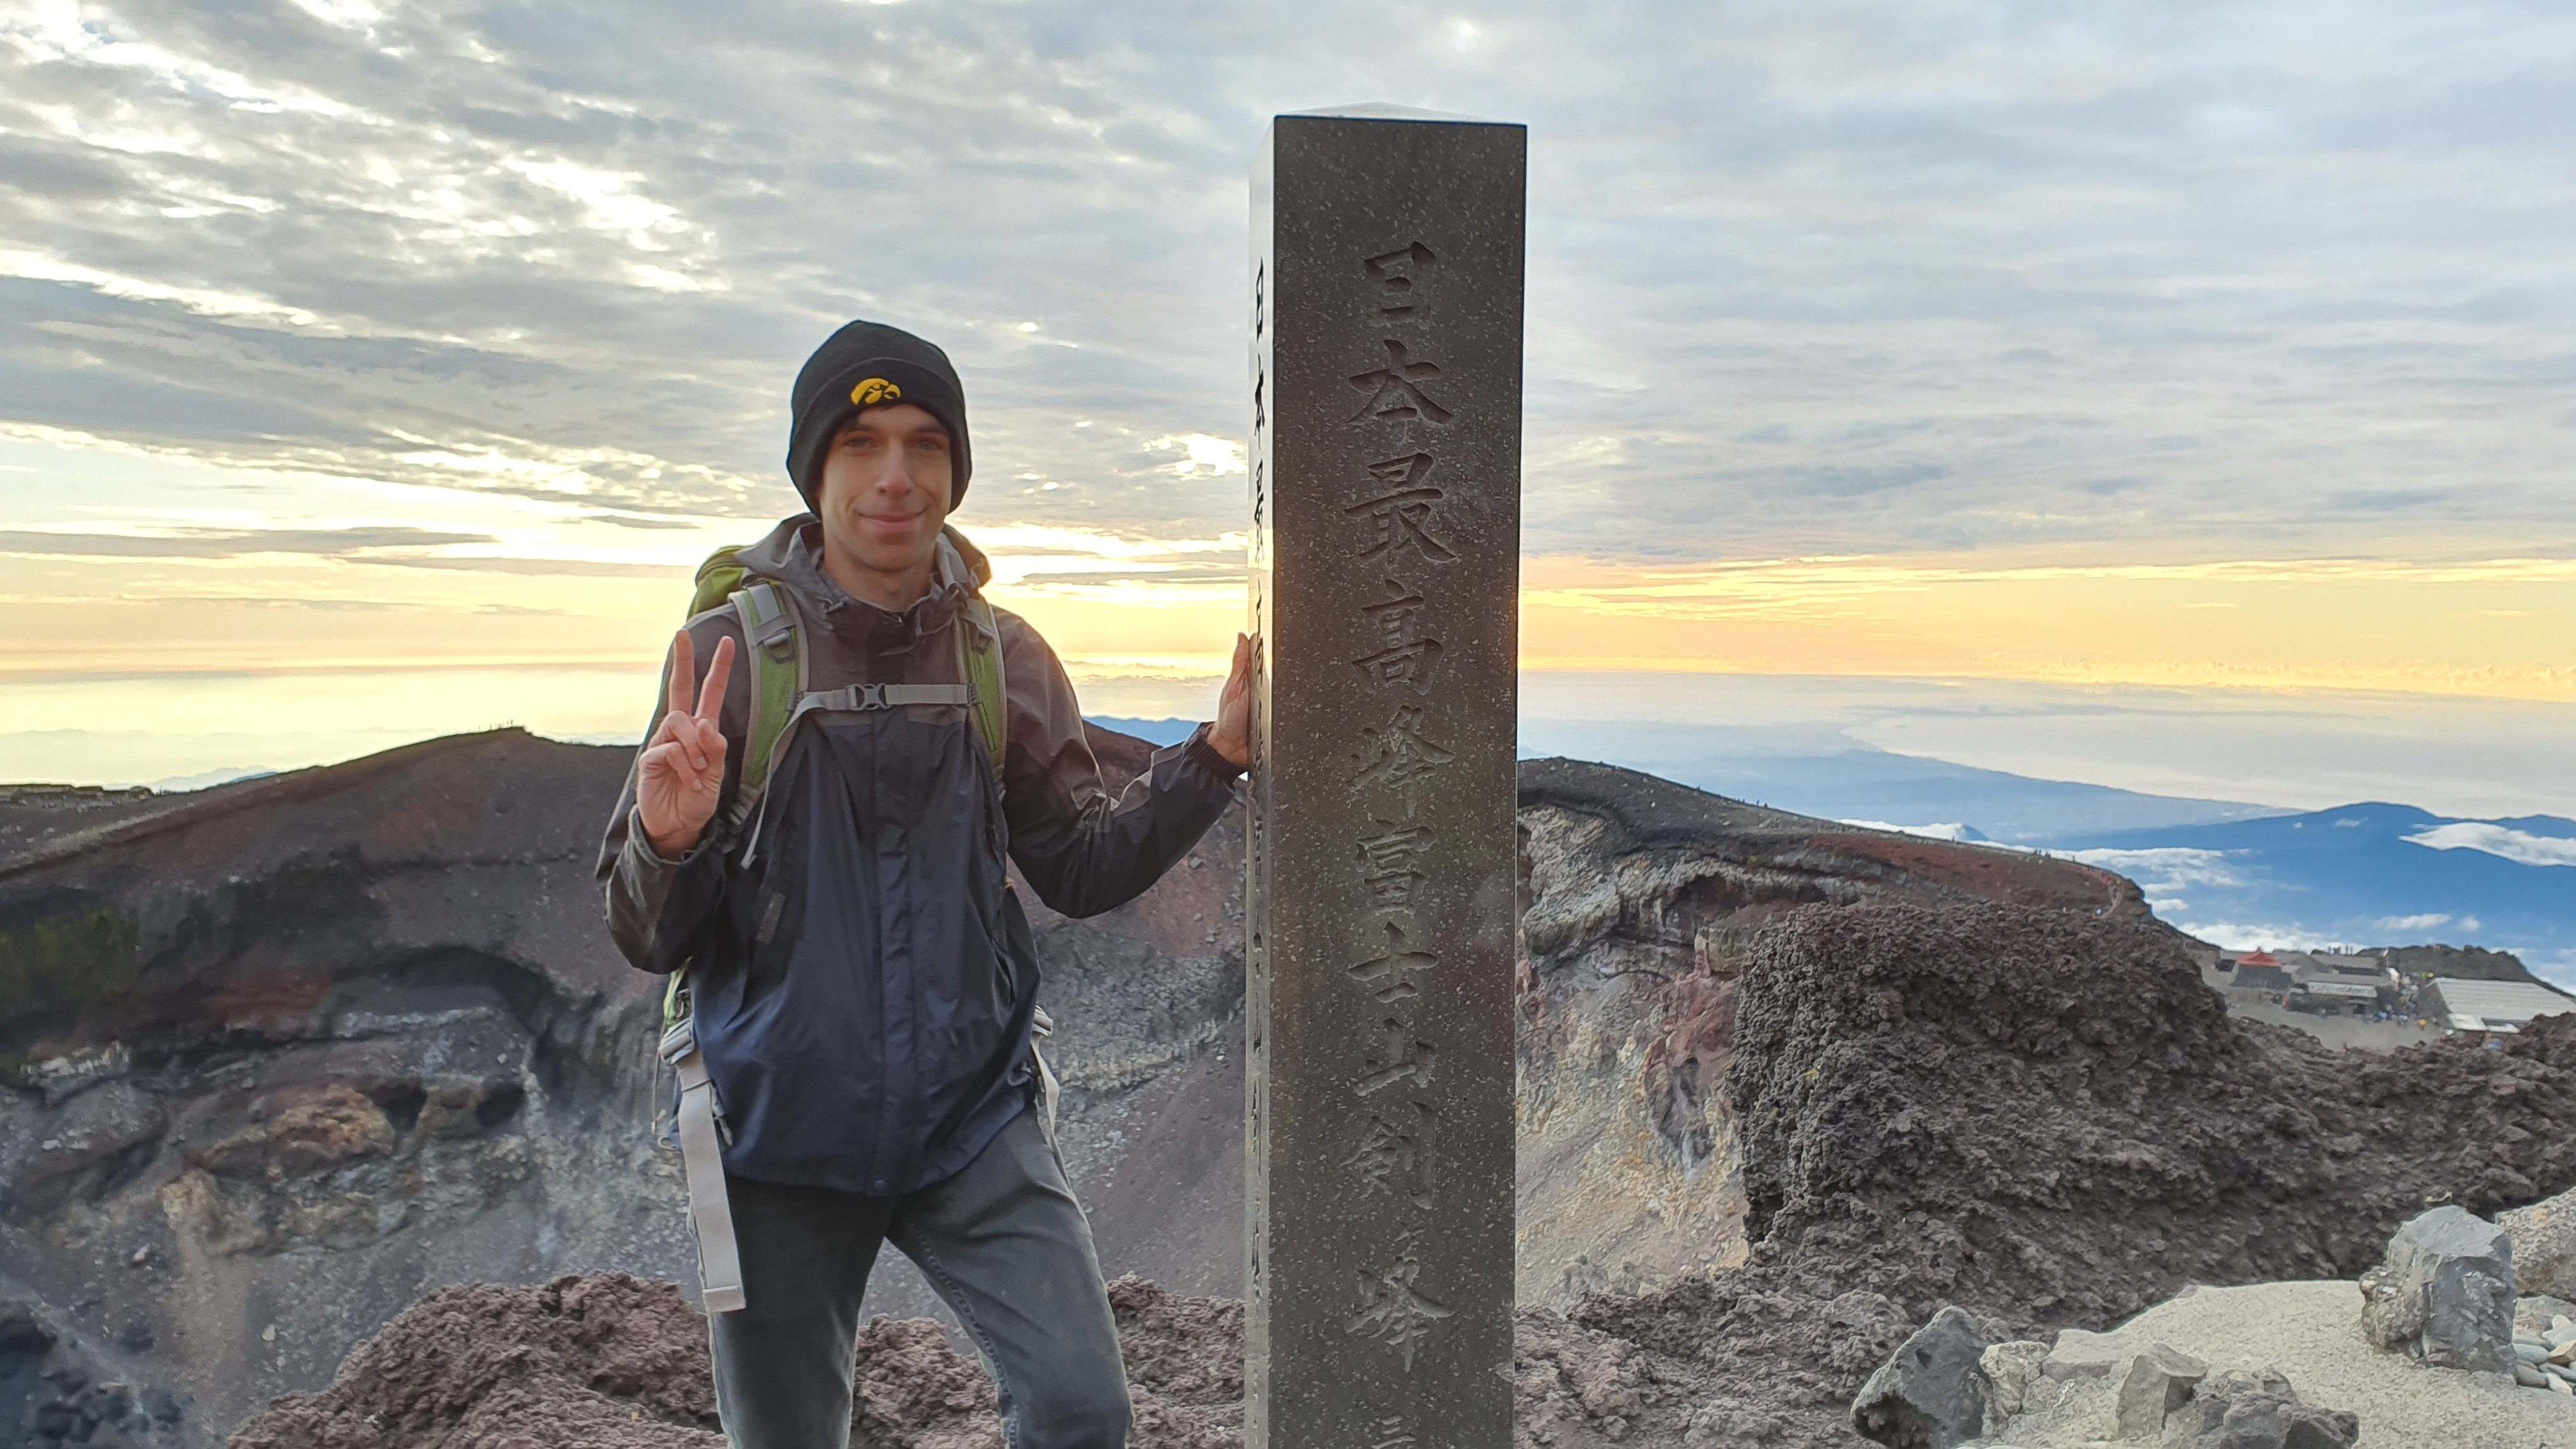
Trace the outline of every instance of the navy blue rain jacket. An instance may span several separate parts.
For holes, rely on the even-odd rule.
[[[1031,1031],[1040,974],[1028,926],[1006,876],[1006,855],[1049,907],[1075,918],[1105,911],[1136,897],[1197,842],[1230,802],[1237,771],[1198,736],[1163,751],[1114,801],[1105,791],[1062,665],[1027,622],[998,609],[1009,708],[1002,789],[967,710],[935,705],[808,718],[782,745],[748,863],[739,842],[704,838],[676,860],[654,852],[636,814],[634,769],[606,832],[599,864],[611,934],[630,963],[652,973],[690,967],[696,1032],[731,1139],[723,1150],[727,1171],[749,1179],[883,1196],[910,1192],[958,1172],[1033,1098]],[[931,594],[902,615],[851,598],[820,568],[820,524],[800,515],[745,554],[745,563],[790,591],[807,630],[813,691],[857,683],[958,683],[963,601],[990,571],[953,530],[943,539]],[[735,638],[736,659],[719,723],[729,743],[719,822],[733,802],[750,695],[738,618],[726,607],[688,622],[701,683],[721,638]]]

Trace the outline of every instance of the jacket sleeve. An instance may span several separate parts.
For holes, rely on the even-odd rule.
[[[718,722],[728,746],[717,812],[700,839],[676,858],[663,857],[647,842],[637,802],[640,744],[604,834],[595,876],[603,883],[608,931],[622,955],[638,969],[665,975],[689,963],[718,915],[726,882],[719,825],[736,796],[743,734],[749,695],[741,644],[730,611],[711,612],[690,622],[697,684],[701,686],[720,638],[736,636],[736,658]],[[667,657],[645,739],[648,743],[668,700],[670,661]]]
[[[1148,766],[1114,799],[1108,794],[1086,737],[1074,691],[1052,649],[1022,620],[997,610],[1005,647],[1006,692],[1010,703],[1005,772],[1005,805],[1012,857],[1044,904],[1068,917],[1087,917],[1112,909],[1139,896],[1195,845],[1234,799],[1234,782],[1242,772],[1208,745],[1204,725],[1185,742],[1155,751]]]

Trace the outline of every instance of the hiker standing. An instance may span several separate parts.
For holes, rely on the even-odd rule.
[[[855,321],[829,337],[796,378],[788,469],[808,508],[747,549],[722,551],[701,570],[698,610],[672,644],[659,714],[608,826],[599,867],[612,937],[632,965],[671,976],[663,1047],[682,1087],[669,1134],[687,1160],[722,1425],[735,1449],[807,1449],[848,1444],[857,1313],[881,1243],[894,1243],[954,1310],[995,1378],[1007,1442],[1019,1449],[1112,1449],[1125,1444],[1130,1412],[1115,1329],[1089,1231],[1051,1139],[1049,1081],[1036,1054],[1038,962],[1005,855],[1049,907],[1075,918],[1109,910],[1146,890],[1225,810],[1248,755],[1246,690],[1253,645],[1240,637],[1215,722],[1166,750],[1114,800],[1103,787],[1069,679],[1035,629],[979,597],[990,566],[945,520],[965,494],[972,467],[962,387],[944,352],[897,328]]]

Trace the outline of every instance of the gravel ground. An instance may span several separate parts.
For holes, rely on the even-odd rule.
[[[2361,1422],[2361,1449],[2569,1449],[2576,1444],[2576,1398],[2518,1387],[2506,1376],[2425,1367],[2369,1346],[2357,1326],[2361,1297],[2353,1281],[2327,1280],[2194,1289],[2142,1313],[2113,1332],[2124,1347],[2139,1349],[2160,1341],[2207,1361],[2212,1372],[2273,1366],[2286,1376],[2304,1403],[2356,1412]]]

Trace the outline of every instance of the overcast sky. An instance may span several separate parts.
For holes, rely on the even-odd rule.
[[[1247,168],[1270,114],[1375,99],[1530,124],[1527,530],[1538,663],[1606,651],[1657,667],[2430,692],[2576,703],[2576,248],[2576,7],[2539,4],[1526,4],[709,4],[0,3],[0,556],[21,582],[0,604],[46,679],[190,667],[231,650],[389,660],[433,636],[471,660],[534,659],[539,632],[600,667],[647,667],[687,560],[795,506],[781,470],[787,384],[809,348],[850,315],[896,322],[943,344],[966,375],[979,475],[961,524],[1001,539],[1021,585],[1080,578],[1215,618],[1132,653],[1198,657],[1238,618]],[[1066,632],[1133,633],[1105,593]]]
[[[2198,552],[2576,547],[2567,498],[2576,373],[2576,12],[2562,5],[1657,5],[1155,4],[405,5],[278,3],[0,7],[0,247],[0,408],[9,420],[257,462],[579,496],[634,517],[778,511],[785,383],[812,343],[850,314],[897,320],[947,345],[969,378],[983,482],[977,513],[1168,536],[1237,527],[1241,487],[1167,440],[1241,435],[1245,171],[1272,112],[1373,97],[1529,121],[1532,128],[1531,550],[1645,558],[1904,549],[2040,539]]]

